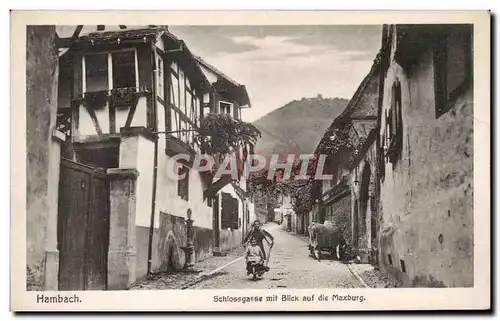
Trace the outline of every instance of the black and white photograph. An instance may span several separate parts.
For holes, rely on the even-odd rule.
[[[482,269],[489,279],[488,266],[477,266],[476,162],[475,145],[481,142],[475,134],[475,120],[480,118],[476,104],[477,26],[473,23],[366,23],[354,19],[352,24],[298,23],[282,24],[171,24],[131,24],[125,18],[122,25],[60,24],[27,24],[25,31],[26,118],[25,249],[25,291],[35,294],[31,306],[60,303],[77,304],[83,301],[79,293],[119,292],[134,296],[149,290],[156,293],[196,293],[197,297],[216,289],[205,301],[238,309],[238,304],[313,302],[329,301],[333,304],[363,304],[369,293],[386,290],[405,291],[411,288],[476,288]],[[317,290],[307,295],[292,292],[309,289]],[[224,290],[245,290],[226,295]],[[488,13],[478,17],[490,21]]]

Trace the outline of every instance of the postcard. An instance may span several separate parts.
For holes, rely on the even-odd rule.
[[[11,309],[15,311],[343,311],[408,310],[486,310],[491,309],[490,162],[490,11],[11,11]]]

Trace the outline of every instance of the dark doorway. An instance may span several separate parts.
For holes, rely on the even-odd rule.
[[[67,160],[62,158],[60,168],[59,200],[58,213],[58,248],[60,257],[59,268],[59,290],[105,290],[107,286],[107,260],[109,241],[109,186],[104,170]]]

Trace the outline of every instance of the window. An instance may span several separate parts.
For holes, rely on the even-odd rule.
[[[221,114],[226,114],[231,115],[231,109],[232,105],[231,103],[223,102],[219,102],[220,115]]]
[[[82,89],[86,92],[90,92],[105,91],[109,90],[108,77],[108,54],[96,54],[85,56],[85,82],[86,86]]]
[[[406,273],[406,269],[404,260],[400,260],[401,270],[403,273]]]
[[[455,26],[448,32],[438,36],[434,50],[435,92],[436,118],[450,110],[459,94],[466,88],[472,78],[472,26]]]
[[[135,58],[135,51],[125,51],[123,52],[112,53],[113,83],[113,88],[123,88],[136,87],[136,81]]]
[[[171,74],[166,79],[170,79],[168,96],[166,100],[170,109],[170,118],[171,130],[175,132],[171,135],[181,141],[187,146],[195,150],[199,147],[196,143],[195,136],[192,131],[197,125],[199,113],[199,100],[190,87],[190,82],[188,78],[184,78],[188,75],[179,69],[177,64],[172,63],[170,68],[163,69]]]
[[[188,201],[189,197],[189,168],[185,166],[180,166],[178,169],[178,174],[180,178],[181,176],[185,174],[184,178],[178,180],[178,195],[184,200]]]
[[[88,93],[92,92],[107,91],[111,89],[126,88],[136,88],[138,85],[138,77],[136,69],[135,51],[131,50],[122,51],[109,53],[89,54],[85,56],[83,61],[85,74],[84,76],[83,91]]]
[[[386,156],[391,163],[396,164],[400,157],[403,143],[403,132],[401,100],[401,85],[398,79],[396,79],[391,88],[391,104],[390,109],[385,111],[385,115],[386,131],[384,135],[386,143]]]

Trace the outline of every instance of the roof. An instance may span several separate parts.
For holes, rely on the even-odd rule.
[[[163,30],[162,34],[161,34],[164,40],[165,47],[166,51],[168,47],[174,44],[178,48],[182,48],[181,55],[184,59],[185,63],[185,68],[186,68],[197,75],[197,77],[203,86],[209,87],[209,82],[198,63],[198,62],[195,58],[195,56],[190,50],[184,41],[173,34],[167,30]],[[174,56],[179,53],[173,53]]]
[[[119,42],[123,43],[128,42],[142,42],[154,41],[161,37],[167,42],[165,45],[175,47],[174,49],[182,48],[181,52],[176,53],[172,53],[172,56],[176,56],[186,69],[186,71],[191,73],[203,88],[209,88],[209,83],[189,49],[183,41],[168,31],[167,26],[160,26],[158,27],[147,27],[132,29],[125,29],[105,31],[95,31],[81,36],[74,40],[75,47],[93,45],[102,45],[106,46],[114,42]]]
[[[241,86],[240,84],[222,72],[212,65],[207,62],[199,56],[195,55],[194,56],[195,60],[196,60],[203,66],[209,69],[213,72],[225,79],[229,82],[233,84],[235,86]]]
[[[76,43],[92,42],[96,44],[97,43],[107,42],[117,40],[119,39],[123,41],[126,40],[139,40],[143,39],[147,40],[155,38],[166,32],[166,28],[153,27],[155,28],[124,29],[122,30],[104,31],[100,31],[92,32],[88,34],[80,36],[76,39]]]
[[[367,76],[366,76],[358,87],[352,98],[349,101],[346,107],[342,113],[338,116],[337,116],[332,124],[333,126],[336,122],[343,120],[349,116],[354,110],[363,94],[365,89],[376,74],[379,70],[380,65],[381,53],[379,52],[376,56],[374,60],[373,64]]]

